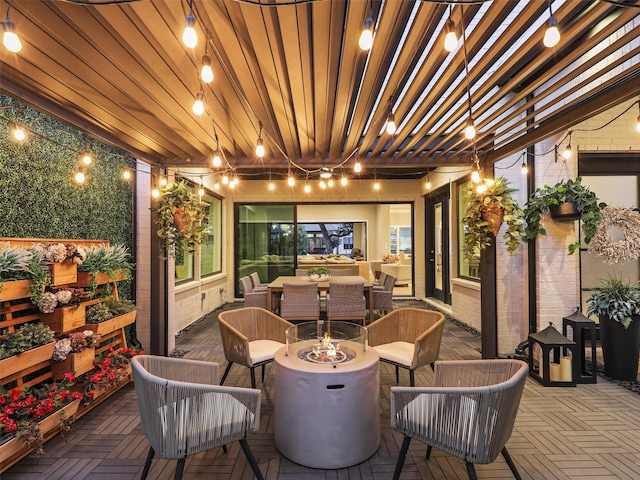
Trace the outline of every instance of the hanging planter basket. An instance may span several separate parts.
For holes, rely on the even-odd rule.
[[[504,209],[500,207],[497,203],[493,203],[488,206],[482,209],[481,213],[482,217],[487,223],[490,230],[494,236],[498,236],[497,235],[502,225],[504,217]]]
[[[549,210],[551,218],[557,221],[564,222],[572,222],[581,218],[581,214],[578,209],[576,204],[571,202],[561,203],[558,205],[551,206]]]

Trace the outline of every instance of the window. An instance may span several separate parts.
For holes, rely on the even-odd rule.
[[[470,182],[465,182],[457,185],[458,211],[458,242],[459,276],[479,280],[480,275],[479,271],[480,257],[480,252],[475,253],[472,260],[467,259],[465,252],[466,243],[464,226],[461,220],[464,218],[468,203],[465,194],[467,187]]]
[[[202,277],[221,272],[222,256],[221,232],[222,224],[221,214],[222,210],[222,202],[220,198],[208,195],[204,195],[202,199],[206,206],[205,208],[206,212],[203,222],[204,227],[203,240],[200,249],[200,273]]]
[[[412,248],[411,227],[392,226],[390,230],[390,253],[394,255],[399,255],[400,253],[411,254],[412,252]]]

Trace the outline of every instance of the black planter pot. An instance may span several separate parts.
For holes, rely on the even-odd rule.
[[[549,210],[551,218],[557,221],[568,222],[574,221],[580,219],[581,215],[577,208],[576,203],[560,203],[562,204],[551,206]]]
[[[626,329],[618,322],[607,317],[600,317],[599,321],[600,327],[600,335],[606,375],[613,379],[619,380],[636,381],[638,372],[638,363],[640,352],[640,317],[634,316],[630,326]]]

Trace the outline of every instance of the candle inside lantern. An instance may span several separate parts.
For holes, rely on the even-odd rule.
[[[560,381],[572,382],[572,357],[568,356],[562,356],[560,359]]]
[[[553,381],[560,381],[560,364],[556,363],[551,363],[549,364],[550,370],[550,380]]]

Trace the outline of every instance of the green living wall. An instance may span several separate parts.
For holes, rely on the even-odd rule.
[[[73,128],[34,110],[10,97],[0,94],[0,237],[57,238],[107,240],[114,244],[125,244],[133,254],[133,217],[134,213],[133,180],[124,180],[121,173],[127,168],[134,172],[135,161],[130,155],[104,144]],[[85,151],[91,152],[92,164],[84,167],[86,182],[80,185],[73,180]],[[16,122],[26,130],[27,138],[21,142],[14,140],[12,133]],[[123,297],[131,298],[129,285],[119,285]]]

